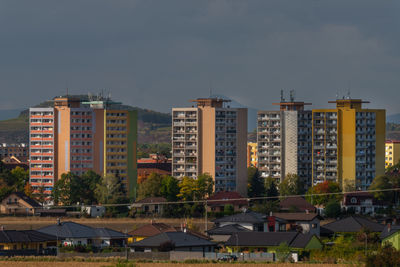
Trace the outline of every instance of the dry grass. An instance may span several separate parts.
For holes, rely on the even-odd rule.
[[[235,264],[223,263],[214,264],[210,263],[199,263],[195,264],[181,263],[136,263],[136,266],[141,267],[232,267],[230,266],[239,267],[264,267],[262,266],[271,267],[294,267],[298,266],[305,267],[318,267],[316,266],[329,267],[350,266],[352,265],[330,264],[284,264],[286,263],[278,264],[270,264],[262,263],[258,264],[254,263],[248,263],[244,264],[236,263]],[[5,267],[23,267],[27,266],[32,267],[50,267],[54,266],[61,267],[102,267],[115,266],[115,263],[107,262],[47,262],[26,262],[22,261],[18,262],[12,261],[0,261],[0,266]]]
[[[71,221],[83,224],[94,227],[105,227],[124,232],[126,231],[128,232],[133,230],[145,224],[150,223],[151,219],[149,218],[102,218],[62,218],[62,221]],[[8,230],[33,230],[56,223],[56,218],[34,217],[0,217],[0,225],[2,225]],[[157,222],[161,222],[175,226],[180,226],[184,219],[166,218],[161,218],[156,220]],[[204,228],[204,219],[193,219],[193,222],[196,227],[202,231]],[[208,229],[210,229],[213,225],[210,221],[208,224]]]

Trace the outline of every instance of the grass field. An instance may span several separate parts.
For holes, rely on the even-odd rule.
[[[104,218],[61,218],[61,221],[71,221],[83,224],[94,227],[105,227],[124,232],[126,231],[128,232],[138,228],[143,225],[151,222],[151,218],[114,218],[110,219]],[[57,218],[28,217],[0,217],[0,225],[4,226],[5,229],[10,230],[33,230],[56,223]],[[161,222],[175,226],[180,226],[184,221],[184,219],[166,218],[162,218],[153,220],[157,222]],[[204,223],[204,219],[193,219],[193,224],[197,230],[203,231],[205,227]],[[208,230],[214,225],[210,221],[208,224]]]

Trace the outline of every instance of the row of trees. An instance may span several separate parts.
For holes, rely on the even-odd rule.
[[[32,190],[29,183],[29,171],[25,170],[21,167],[17,167],[11,170],[8,169],[3,162],[0,161],[0,200],[2,199],[12,192],[18,191],[23,192],[29,196],[32,196]]]

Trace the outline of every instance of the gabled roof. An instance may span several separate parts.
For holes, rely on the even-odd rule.
[[[163,223],[150,223],[152,224],[147,224],[140,227],[128,233],[131,235],[135,236],[139,236],[148,237],[156,235],[163,232],[175,232],[177,231],[175,228]]]
[[[325,228],[333,232],[357,232],[361,230],[363,228],[365,228],[373,232],[381,232],[384,227],[384,225],[377,223],[361,217],[353,216],[349,216],[349,217],[338,220],[334,222],[329,223],[323,226]]]
[[[248,205],[248,201],[241,196],[238,192],[234,192],[220,191],[221,192],[217,192],[212,196],[207,199],[207,205],[212,206],[222,206],[227,204],[238,205]]]
[[[106,228],[94,228],[84,225],[73,222],[62,222],[59,224],[51,225],[38,229],[39,232],[48,234],[56,236],[60,238],[118,238],[125,238],[129,236],[126,234]]]
[[[21,242],[26,243],[37,242],[54,241],[58,240],[56,236],[50,235],[33,230],[1,230],[0,233],[0,243],[17,243]]]
[[[289,210],[293,208],[294,207],[300,211],[304,212],[307,210],[311,212],[315,212],[316,210],[316,208],[306,200],[302,197],[288,197],[288,198],[281,200],[279,204],[281,210]]]
[[[272,213],[272,216],[274,216],[277,218],[279,218],[288,221],[311,221],[318,217],[319,219],[319,215],[315,213]]]
[[[213,235],[230,235],[234,233],[241,232],[248,232],[252,231],[238,224],[230,224],[222,227],[216,227],[211,229],[207,231],[208,234]]]
[[[398,225],[392,225],[388,226],[385,226],[381,233],[380,238],[382,239],[386,238],[399,231],[400,230],[400,226]]]
[[[135,247],[158,247],[162,244],[166,242],[171,242],[175,244],[175,247],[188,247],[211,246],[215,246],[215,244],[209,240],[198,237],[189,233],[179,232],[164,232],[151,237],[146,238],[140,241],[130,244],[130,246]]]
[[[41,207],[41,205],[33,199],[25,195],[24,193],[20,192],[15,192],[11,193],[6,197],[3,199],[7,198],[12,195],[16,195],[16,196],[24,201],[29,205],[35,208],[37,207]]]
[[[262,223],[265,221],[264,216],[263,214],[254,212],[252,211],[246,211],[246,212],[235,214],[236,215],[227,216],[220,218],[214,220],[215,223],[227,222],[246,223]]]
[[[311,234],[304,234],[296,232],[256,232],[252,231],[250,232],[239,232],[231,236],[225,244],[227,246],[244,246],[259,247],[278,246],[285,241],[290,247],[299,248],[305,248],[311,239],[313,235]]]

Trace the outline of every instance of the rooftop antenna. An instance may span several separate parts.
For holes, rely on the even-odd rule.
[[[280,94],[281,102],[285,102],[285,100],[283,94],[284,94],[283,89],[281,89]]]
[[[350,87],[347,92],[347,99],[351,99],[350,96]]]
[[[211,80],[209,80],[209,95],[210,99],[212,96],[212,87]]]
[[[68,81],[66,81],[66,94],[67,98],[69,94],[68,84]]]
[[[336,94],[336,100],[340,99],[339,98],[339,91],[337,89]]]

